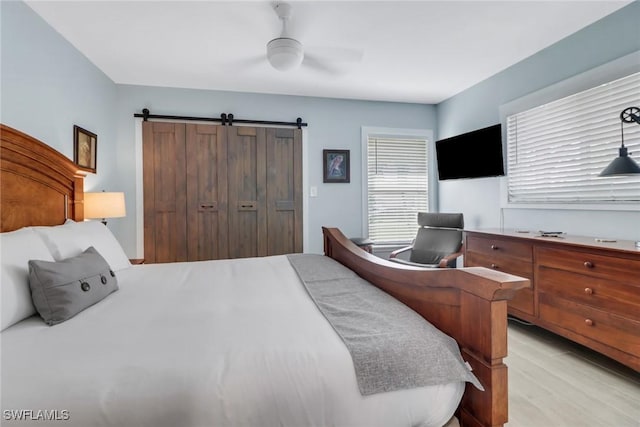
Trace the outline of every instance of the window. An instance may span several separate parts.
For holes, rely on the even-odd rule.
[[[417,211],[428,211],[428,156],[427,137],[393,137],[370,134],[366,138],[367,184],[366,192],[368,237],[378,244],[407,243],[415,237],[417,227]]]
[[[508,199],[509,203],[579,203],[640,202],[640,178],[636,176],[598,177],[599,173],[617,156],[621,141],[621,122],[619,116],[623,109],[640,104],[640,72],[507,117]],[[625,144],[636,160],[640,158],[640,126],[624,123]]]

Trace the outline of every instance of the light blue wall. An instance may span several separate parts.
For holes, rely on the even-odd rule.
[[[139,142],[136,137],[136,122],[140,123],[141,119],[133,119],[133,113],[140,113],[143,108],[149,108],[151,113],[205,117],[219,117],[221,113],[233,113],[236,119],[252,119],[282,121],[294,121],[298,117],[309,123],[304,136],[304,165],[306,216],[304,225],[307,236],[305,246],[307,251],[321,253],[322,249],[321,226],[337,226],[348,236],[359,236],[362,231],[362,207],[361,126],[368,126],[435,130],[435,106],[425,105],[345,100],[229,92],[119,85],[118,90],[117,120],[118,142],[118,152],[121,163],[118,187],[126,191],[128,200],[139,202],[136,184],[140,179],[139,171],[140,155]],[[351,182],[347,184],[322,184],[322,152],[324,148],[351,149]],[[136,237],[136,225],[133,218],[128,217],[120,241],[131,252],[140,241],[140,236]],[[318,187],[318,197],[308,198],[309,186]]]
[[[603,19],[451,98],[437,105],[438,123],[438,139],[444,138],[498,123],[500,119],[499,109],[501,105],[636,51],[640,50],[640,2],[636,1]],[[546,209],[504,209],[504,226],[514,228],[537,229],[556,229],[575,234],[594,236],[607,236],[623,239],[640,239],[640,213],[636,211],[602,211]],[[466,226],[477,228],[498,227],[500,223],[500,177],[468,180],[444,181],[439,184],[439,206],[442,211],[460,211],[464,213]]]
[[[89,174],[85,182],[85,190],[100,189],[112,190],[111,184],[117,173],[118,162],[115,149],[115,130],[113,125],[115,116],[116,86],[113,82],[56,32],[24,3],[15,1],[1,1],[0,5],[1,21],[1,108],[0,113],[2,123],[22,131],[47,143],[73,160],[73,124],[77,125],[98,134],[97,174]]]

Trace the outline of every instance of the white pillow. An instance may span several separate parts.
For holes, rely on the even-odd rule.
[[[23,228],[16,231],[0,233],[0,255],[1,273],[0,277],[1,299],[1,331],[6,328],[36,313],[32,300],[29,284],[29,275],[28,264],[29,260],[55,261],[41,238],[29,228]]]
[[[98,221],[73,222],[69,221],[63,225],[50,227],[32,227],[41,236],[49,249],[55,261],[61,261],[68,258],[77,256],[93,245],[96,250],[107,262],[113,271],[117,271],[131,266],[129,260],[124,251],[112,233],[105,225]]]

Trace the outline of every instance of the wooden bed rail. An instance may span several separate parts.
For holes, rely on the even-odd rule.
[[[435,326],[455,339],[459,344],[463,358],[472,366],[473,371],[486,390],[481,392],[468,383],[457,414],[462,426],[502,426],[508,419],[507,367],[502,361],[507,355],[507,301],[512,298],[517,290],[530,286],[530,280],[484,268],[438,269],[426,269],[389,262],[361,250],[348,239],[336,228],[323,228],[325,255],[335,259],[375,285],[410,307]]]

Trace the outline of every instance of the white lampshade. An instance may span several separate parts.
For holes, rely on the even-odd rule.
[[[84,193],[84,216],[89,219],[94,218],[101,218],[106,225],[104,219],[122,217],[126,216],[125,200],[123,192],[91,192],[87,193]]]

